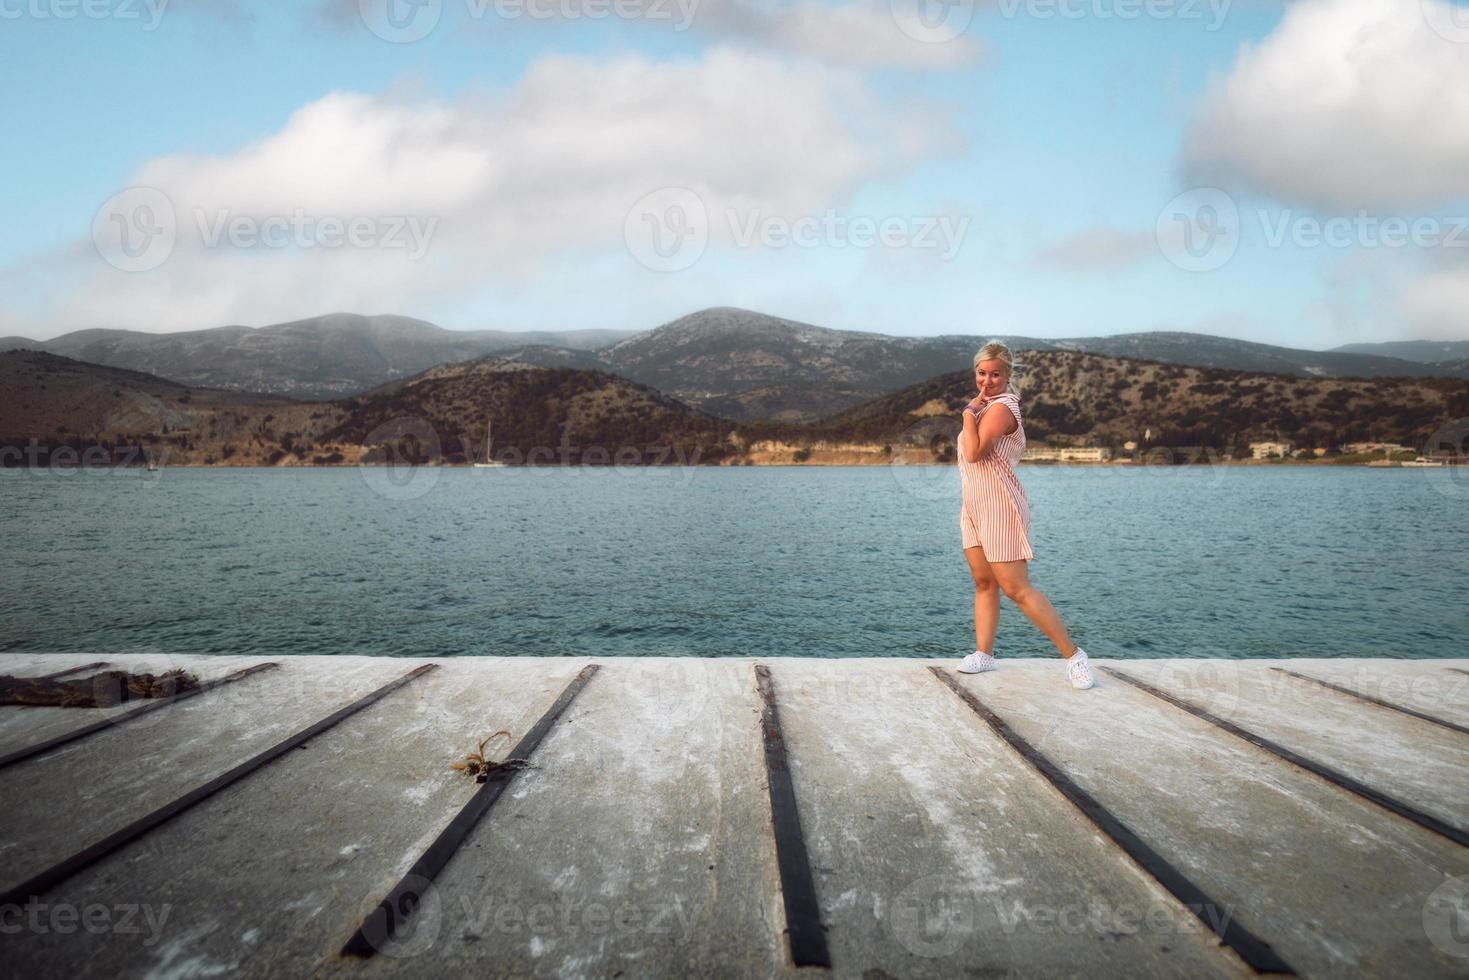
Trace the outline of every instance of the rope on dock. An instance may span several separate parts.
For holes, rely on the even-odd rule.
[[[365,958],[373,956],[387,945],[420,905],[423,895],[464,841],[497,800],[516,772],[525,767],[521,765],[501,765],[483,774],[485,778],[481,786],[402,878],[364,920],[340,950],[341,955]],[[515,745],[510,754],[515,762],[525,762],[559,717],[599,668],[595,663],[582,668],[538,721]]]
[[[241,780],[415,679],[436,668],[438,664],[429,663],[420,666],[236,766],[230,770],[52,866],[19,885],[0,893],[0,907],[9,905],[24,906],[61,882],[91,866],[222,790]]]
[[[141,716],[260,672],[276,668],[280,665],[271,661],[246,667],[219,678],[185,689],[174,695],[148,701],[134,708],[67,732],[42,742],[13,751],[0,757],[0,769],[21,762],[96,733],[136,719]]]

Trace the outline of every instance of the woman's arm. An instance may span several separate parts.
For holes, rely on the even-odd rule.
[[[1013,413],[1009,411],[989,412],[980,409],[981,415],[978,421],[968,405],[963,415],[964,421],[964,432],[961,441],[961,449],[967,462],[976,462],[993,449],[995,444],[1001,437],[1015,431],[1018,424]]]

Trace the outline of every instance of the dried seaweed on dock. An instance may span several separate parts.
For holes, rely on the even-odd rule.
[[[488,759],[485,754],[486,746],[498,737],[511,738],[511,733],[507,730],[499,730],[479,742],[477,749],[466,755],[462,761],[451,763],[451,769],[476,777],[476,782],[484,783],[491,773],[515,771],[533,767],[534,764],[525,759],[507,759],[496,762]]]
[[[0,706],[109,707],[125,701],[170,698],[199,687],[199,681],[195,675],[182,669],[173,669],[160,674],[144,673],[136,674],[121,670],[106,671],[80,679],[29,678],[6,675],[0,677]]]

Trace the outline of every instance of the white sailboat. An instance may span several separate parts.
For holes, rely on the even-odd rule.
[[[487,421],[487,432],[485,462],[475,462],[472,464],[474,468],[502,468],[508,466],[504,462],[494,460],[492,454],[492,441],[491,422]]]

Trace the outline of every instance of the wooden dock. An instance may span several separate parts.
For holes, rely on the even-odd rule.
[[[0,975],[11,977],[849,977],[867,980],[922,977],[1469,976],[1469,660],[1096,660],[1096,688],[1071,690],[1058,660],[1004,660],[994,673],[958,675],[955,662],[912,659],[398,658],[126,655],[105,658],[114,670],[190,669],[209,688],[177,702],[129,702],[110,708],[0,707]],[[3,672],[23,676],[99,670],[99,655],[9,655]],[[449,767],[500,729],[489,759],[525,761],[491,768],[482,782]]]

